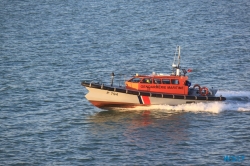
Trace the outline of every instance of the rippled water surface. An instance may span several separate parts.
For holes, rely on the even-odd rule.
[[[245,156],[244,160],[235,162],[236,165],[247,165],[250,161],[250,32],[250,4],[248,0],[236,1],[232,0],[212,1],[194,0],[180,1],[146,0],[130,1],[112,0],[94,1],[57,0],[25,1],[3,0],[0,5],[0,130],[0,165],[228,165],[233,163],[224,161],[224,155],[237,156],[241,155]],[[218,94],[227,97],[227,101],[222,103],[181,105],[177,106],[160,105],[133,109],[103,110],[92,106],[84,97],[87,92],[80,84],[82,80],[96,80],[104,82],[110,82],[110,72],[115,72],[117,84],[135,73],[147,74],[152,72],[169,73],[171,68],[176,45],[181,45],[181,63],[183,68],[190,68],[194,71],[188,74],[192,84],[197,83],[219,89]]]

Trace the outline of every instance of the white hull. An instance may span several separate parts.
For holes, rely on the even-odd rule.
[[[108,90],[90,87],[86,87],[89,92],[85,97],[94,105],[101,108],[118,107],[132,107],[139,106],[160,105],[176,105],[192,103],[197,103],[201,102],[205,103],[209,102],[220,101],[225,100],[220,97],[202,97],[190,96],[168,95],[166,96],[162,94],[152,94],[145,96],[140,94],[143,94],[143,92],[135,92],[139,94],[130,94],[128,93],[132,93],[127,91],[125,92],[117,92],[115,87],[114,90]],[[153,97],[153,95],[157,95],[157,97]]]

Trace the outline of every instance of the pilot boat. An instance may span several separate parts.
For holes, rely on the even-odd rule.
[[[117,86],[113,85],[114,73],[111,74],[111,84],[96,83],[92,81],[84,81],[80,84],[85,87],[88,91],[85,97],[90,102],[95,106],[101,108],[124,107],[124,108],[140,106],[161,105],[175,105],[195,103],[199,103],[218,102],[225,101],[227,98],[220,96],[215,96],[217,89],[205,87],[198,84],[191,86],[191,83],[188,79],[187,72],[191,70],[181,69],[180,64],[180,46],[177,46],[177,52],[174,57],[174,61],[172,65],[173,71],[172,73],[168,75],[153,73],[149,75],[144,75],[136,74],[131,78],[125,81],[125,86]]]

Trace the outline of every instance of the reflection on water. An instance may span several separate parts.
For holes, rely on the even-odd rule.
[[[124,137],[127,142],[138,147],[153,146],[152,142],[156,142],[163,143],[167,141],[168,144],[175,144],[184,141],[188,140],[188,128],[189,124],[185,113],[161,112],[154,110],[145,110],[141,111],[125,112],[115,111],[106,111],[100,112],[90,117],[91,127],[92,133],[98,135],[104,135],[108,134],[117,135],[117,137]]]

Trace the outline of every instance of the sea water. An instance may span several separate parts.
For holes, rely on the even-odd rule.
[[[195,0],[179,1],[147,0],[129,1],[115,0],[78,1],[72,0],[10,1],[5,0],[0,3],[0,135],[0,165],[217,165],[232,164],[247,165],[250,161],[250,31],[250,4],[249,0],[235,1],[213,1]],[[160,105],[133,109],[105,110],[94,107],[85,98],[87,91],[80,84],[82,80],[93,80],[101,82],[111,82],[111,72],[115,72],[115,84],[123,85],[123,81],[135,74],[170,73],[177,44],[181,46],[181,67],[193,71],[187,74],[192,85],[198,83],[202,86],[212,87],[218,89],[217,96],[222,95],[228,99],[224,102],[217,102],[206,104],[202,103],[176,106]]]

